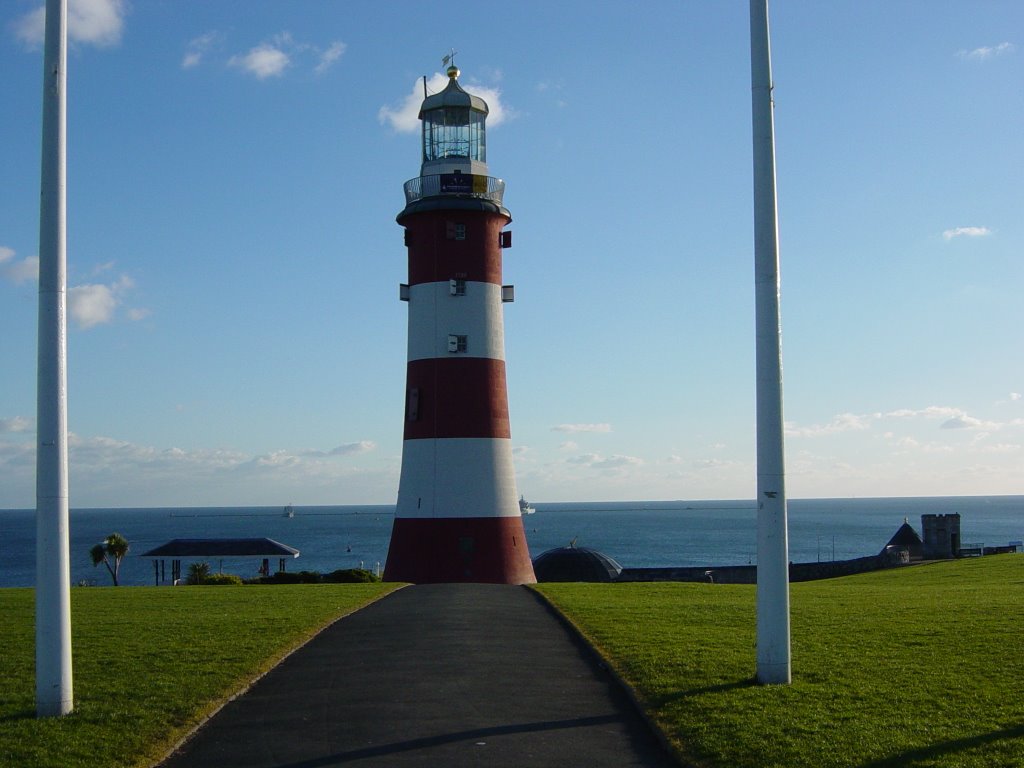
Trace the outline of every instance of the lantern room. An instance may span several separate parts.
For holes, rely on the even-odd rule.
[[[457,82],[461,71],[452,64],[447,71],[449,81],[445,89],[424,99],[419,115],[422,125],[423,156],[421,176],[459,172],[487,176],[485,122],[489,109],[484,100],[465,91]]]

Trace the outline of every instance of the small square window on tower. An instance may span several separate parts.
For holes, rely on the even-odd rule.
[[[450,334],[448,337],[448,349],[449,353],[465,353],[468,347],[466,335],[462,335]]]
[[[464,223],[446,222],[446,235],[447,239],[462,240],[466,240],[466,226]]]
[[[466,279],[450,279],[450,294],[453,296],[466,296]]]

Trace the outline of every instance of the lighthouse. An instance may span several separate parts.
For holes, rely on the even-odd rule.
[[[504,351],[503,304],[513,300],[513,287],[502,285],[502,252],[511,245],[510,213],[503,205],[504,181],[490,176],[486,160],[486,102],[459,86],[459,71],[453,64],[447,69],[448,84],[441,92],[425,97],[418,116],[422,123],[422,162],[420,175],[404,184],[406,204],[396,220],[404,228],[408,257],[408,283],[400,286],[400,298],[408,303],[408,344],[401,474],[395,516],[383,579],[417,583],[470,582],[521,584],[535,581],[522,521],[513,466]]]

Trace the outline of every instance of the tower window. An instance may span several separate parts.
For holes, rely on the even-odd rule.
[[[453,296],[466,296],[466,279],[450,279],[450,294]]]
[[[466,240],[466,226],[464,223],[446,222],[446,233],[447,239],[462,240]]]
[[[468,344],[466,335],[462,335],[450,334],[448,337],[448,351],[451,353],[463,353],[467,352]]]

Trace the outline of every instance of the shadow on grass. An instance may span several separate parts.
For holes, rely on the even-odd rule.
[[[746,678],[741,680],[715,685],[689,689],[670,693],[652,699],[653,705],[660,706],[706,694],[720,693],[757,686],[756,678]]]
[[[35,708],[25,708],[27,709],[16,710],[4,715],[0,716],[0,723],[7,722],[13,722],[23,720],[33,720],[37,719],[37,714]]]
[[[859,768],[905,768],[913,765],[918,761],[930,761],[943,756],[984,746],[996,742],[1024,737],[1024,725],[1015,726],[971,737],[943,742],[917,749],[911,750],[880,760],[862,764]]]

